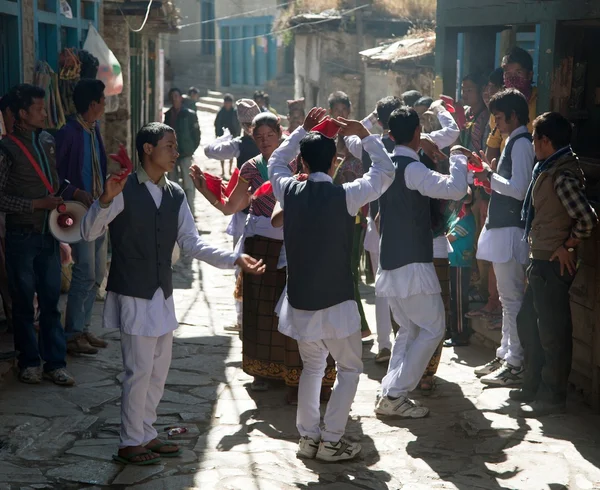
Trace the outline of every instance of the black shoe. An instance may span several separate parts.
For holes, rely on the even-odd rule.
[[[534,418],[551,415],[562,414],[566,412],[566,402],[556,402],[556,403],[545,401],[538,401],[540,400],[532,402],[531,404],[522,405],[519,409],[519,416],[526,418]]]
[[[449,339],[444,341],[443,346],[446,347],[461,347],[470,345],[469,341],[460,341],[453,339]]]
[[[535,401],[536,396],[533,392],[521,389],[514,389],[509,392],[509,398],[512,400],[525,403],[530,403]]]

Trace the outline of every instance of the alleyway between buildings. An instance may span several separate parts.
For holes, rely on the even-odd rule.
[[[155,466],[125,468],[110,461],[118,440],[121,359],[118,331],[101,330],[102,302],[95,305],[93,330],[111,343],[95,357],[70,358],[68,367],[78,382],[71,390],[47,383],[37,386],[21,385],[11,373],[5,375],[0,386],[0,490],[46,489],[225,490],[279,490],[316,488],[325,490],[384,489],[426,490],[435,489],[520,489],[525,490],[600,489],[600,417],[573,395],[566,415],[534,420],[517,419],[517,406],[507,401],[509,389],[486,389],[474,378],[473,367],[487,361],[493,353],[480,346],[445,350],[436,391],[423,401],[432,409],[430,417],[422,420],[378,421],[373,412],[376,391],[386,368],[374,363],[376,345],[364,347],[365,367],[346,436],[363,444],[362,458],[346,464],[324,464],[295,458],[298,437],[295,427],[295,407],[285,405],[283,385],[264,393],[249,392],[250,377],[241,371],[241,341],[224,328],[234,323],[233,271],[223,271],[184,258],[175,266],[175,296],[180,327],[176,334],[171,370],[159,412],[158,429],[176,426],[188,429],[176,439],[184,449],[182,456]],[[197,225],[204,238],[215,245],[231,248],[231,238],[224,233],[228,220],[197,196]],[[373,287],[361,286],[371,329],[375,330]],[[200,113],[203,144],[213,138],[213,114]],[[221,164],[206,160],[200,150],[196,160],[217,175]]]

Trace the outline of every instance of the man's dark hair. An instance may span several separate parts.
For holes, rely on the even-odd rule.
[[[349,96],[345,92],[341,91],[335,91],[329,95],[328,99],[329,109],[333,109],[336,104],[342,104],[346,106],[350,111],[351,107],[351,102]]]
[[[396,109],[402,106],[402,100],[395,96],[388,96],[381,99],[377,102],[376,109],[378,119],[380,123],[385,130],[389,129],[389,119],[392,112]]]
[[[144,160],[144,144],[148,143],[155,147],[157,146],[159,141],[164,137],[166,133],[175,133],[175,130],[169,126],[165,124],[157,122],[153,122],[143,126],[138,132],[136,136],[136,148],[139,160],[142,165]]]
[[[199,95],[200,92],[199,91],[197,88],[192,86],[188,90],[188,96],[195,95]]]
[[[428,108],[430,107],[433,102],[433,98],[426,96],[424,96],[420,98],[414,103],[413,107],[422,106]]]
[[[503,65],[514,63],[518,63],[520,65],[526,70],[530,72],[533,71],[533,60],[530,54],[525,50],[519,47],[514,47],[508,51],[503,61]]]
[[[504,83],[503,74],[503,69],[501,68],[496,68],[495,70],[491,72],[488,78],[488,82],[498,87],[503,87]]]
[[[479,92],[482,92],[484,87],[487,85],[488,81],[485,76],[484,76],[480,73],[473,73],[466,75],[463,79],[463,81],[469,81],[471,82],[478,88]]]
[[[264,100],[265,102],[265,106],[269,107],[270,105],[270,98],[269,94],[265,92],[263,95]]]
[[[37,86],[29,84],[20,84],[11,89],[9,96],[10,97],[9,106],[16,120],[20,121],[20,110],[28,111],[33,104],[35,99],[44,99],[45,95],[45,90]]]
[[[0,98],[0,112],[4,113],[10,106],[11,102],[11,92],[10,92]]]
[[[310,132],[300,141],[300,155],[311,172],[319,172],[328,173],[331,167],[332,161],[336,153],[336,145],[334,140],[326,137],[318,132]]]
[[[409,143],[413,140],[416,131],[420,126],[419,114],[411,107],[403,106],[393,111],[389,119],[389,128],[396,145],[405,145]]]
[[[253,99],[256,102],[258,99],[263,98],[264,98],[264,92],[260,90],[257,90],[254,92]]]
[[[95,101],[99,103],[104,95],[105,85],[102,81],[95,79],[81,79],[76,85],[73,92],[73,101],[78,114],[85,114],[89,109],[91,103]]]
[[[422,95],[419,91],[415,90],[410,90],[403,93],[402,96],[405,105],[409,107],[413,107],[416,102],[422,97]]]
[[[529,109],[527,101],[524,95],[514,88],[510,88],[499,91],[490,100],[489,109],[492,114],[499,112],[504,114],[507,121],[511,116],[512,112],[515,112],[519,124],[526,126],[529,122]]]
[[[572,137],[572,125],[566,118],[559,113],[555,112],[546,112],[536,118],[533,122],[533,130],[536,139],[541,139],[544,135],[549,139],[554,149],[558,150],[566,146],[570,145]]]
[[[233,104],[234,100],[233,95],[229,93],[226,93],[223,98],[224,102],[232,102]]]
[[[170,89],[168,93],[168,97],[170,100],[171,95],[174,93],[178,93],[179,95],[183,95],[180,89],[175,87],[174,87]]]

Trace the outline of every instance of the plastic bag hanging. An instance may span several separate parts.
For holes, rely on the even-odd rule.
[[[105,83],[106,88],[104,92],[105,96],[119,95],[123,89],[123,78],[120,64],[116,57],[106,44],[93,25],[90,24],[87,37],[83,49],[95,56],[99,62],[99,66],[97,78]]]

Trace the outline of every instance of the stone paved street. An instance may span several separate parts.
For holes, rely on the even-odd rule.
[[[182,457],[165,460],[160,466],[124,467],[111,461],[118,439],[121,360],[118,331],[101,330],[102,302],[95,305],[93,331],[111,342],[109,348],[92,357],[69,358],[69,367],[78,382],[74,388],[61,388],[46,382],[38,387],[21,384],[9,373],[0,386],[0,490],[27,489],[92,489],[179,490],[187,489],[278,490],[319,488],[328,490],[379,489],[427,490],[432,489],[520,489],[525,490],[600,489],[600,417],[572,395],[567,415],[534,420],[516,418],[516,405],[506,402],[509,389],[486,389],[474,378],[473,367],[491,359],[492,351],[476,346],[444,351],[437,390],[423,401],[432,409],[428,419],[390,422],[376,419],[373,412],[376,391],[385,368],[374,363],[375,345],[364,348],[365,366],[346,435],[364,445],[361,459],[345,464],[324,464],[296,459],[295,408],[284,404],[284,386],[259,394],[248,391],[250,378],[241,371],[241,341],[223,328],[235,322],[233,298],[234,273],[184,259],[176,265],[175,296],[180,327],[175,338],[173,360],[164,397],[159,407],[159,431],[169,426],[185,426],[188,431],[176,440],[184,447]],[[228,221],[199,196],[196,203],[198,227],[206,241],[230,249],[232,240],[224,232]],[[213,137],[213,114],[200,114],[204,144]],[[363,286],[364,300],[372,331],[375,326],[372,288]],[[197,157],[204,167],[218,174],[219,162],[206,162],[203,155]]]

